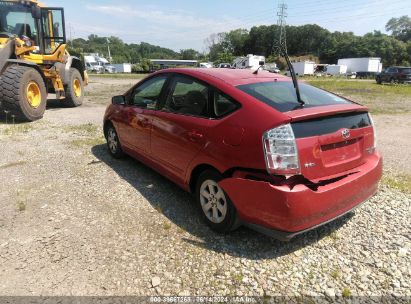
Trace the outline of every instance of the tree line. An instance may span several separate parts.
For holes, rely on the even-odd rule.
[[[269,61],[279,61],[276,52],[276,42],[280,28],[276,25],[256,26],[249,29],[240,29],[214,34],[205,40],[208,51],[204,54],[192,49],[186,49],[177,51],[143,42],[137,44],[133,43],[129,44],[124,42],[119,37],[100,37],[96,35],[90,35],[88,39],[78,38],[69,42],[69,49],[73,54],[98,53],[108,58],[108,43],[110,48],[113,63],[121,63],[126,62],[139,65],[141,69],[148,69],[148,59],[179,59],[209,61],[217,63],[224,62],[231,62],[235,57],[250,54],[263,55],[267,57]],[[384,65],[404,65],[409,66],[411,62],[411,18],[407,16],[390,19],[386,26],[389,35],[376,31],[360,36],[355,35],[351,32],[331,32],[326,29],[314,24],[310,24],[299,26],[287,26],[286,31],[288,52],[292,57],[310,58],[319,62],[331,64],[336,63],[340,58],[361,57],[381,57]]]

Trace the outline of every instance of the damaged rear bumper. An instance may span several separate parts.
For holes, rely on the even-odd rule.
[[[335,182],[321,186],[316,191],[303,184],[298,184],[293,187],[288,185],[235,177],[224,179],[219,184],[226,192],[233,202],[242,221],[249,227],[282,240],[288,240],[297,235],[325,224],[347,213],[376,193],[382,173],[382,157],[377,153],[364,164],[353,171],[345,173],[346,177]]]

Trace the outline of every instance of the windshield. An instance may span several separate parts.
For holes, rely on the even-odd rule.
[[[405,69],[400,69],[400,72],[403,73],[407,74],[411,74],[411,68],[403,68]]]
[[[31,13],[30,7],[14,2],[0,1],[0,32],[12,34],[20,37],[24,35],[37,42],[37,27],[36,22]]]
[[[239,89],[257,99],[265,103],[281,112],[287,112],[301,107],[297,100],[296,92],[292,82],[263,82],[259,83],[255,83],[238,86]],[[305,107],[310,107],[340,104],[349,104],[352,102],[328,92],[303,83],[299,83],[301,98],[305,103]]]

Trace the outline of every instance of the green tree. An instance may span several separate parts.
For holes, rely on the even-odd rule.
[[[391,18],[386,25],[386,31],[391,32],[394,37],[402,41],[407,42],[411,40],[411,18],[406,15],[403,16],[398,18]]]
[[[183,49],[185,50],[181,50],[180,53],[181,59],[186,60],[195,60],[199,58],[200,54],[196,50],[192,49]]]

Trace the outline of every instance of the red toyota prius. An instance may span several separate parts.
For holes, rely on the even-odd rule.
[[[229,232],[243,225],[283,240],[288,240],[297,235],[331,221],[347,213],[376,193],[382,172],[382,158],[376,149],[375,128],[367,108],[341,97],[300,82],[300,103],[291,78],[262,71],[219,69],[169,69],[152,74],[121,96],[115,96],[105,112],[104,129],[109,151],[116,158],[128,154],[149,166],[194,195],[202,216],[208,225],[217,232]]]

